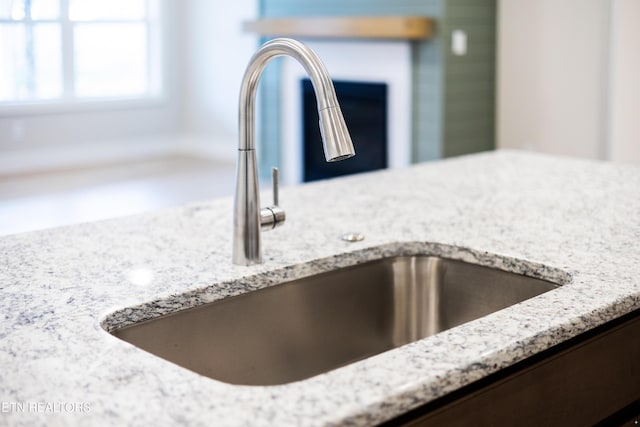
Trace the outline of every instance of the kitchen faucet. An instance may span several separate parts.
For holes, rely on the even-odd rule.
[[[331,162],[355,156],[355,151],[340,108],[336,96],[333,84],[323,63],[311,49],[302,43],[292,39],[280,38],[266,42],[250,59],[241,84],[239,104],[239,140],[234,215],[233,264],[246,265],[262,263],[261,242],[261,230],[270,230],[282,224],[285,219],[285,213],[278,205],[278,190],[277,169],[274,168],[273,180],[274,194],[274,205],[267,208],[260,209],[259,191],[254,138],[255,102],[256,92],[261,74],[270,60],[278,56],[285,55],[295,58],[305,69],[311,80],[317,100],[320,128],[326,161]]]

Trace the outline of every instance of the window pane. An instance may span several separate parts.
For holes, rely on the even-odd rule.
[[[60,97],[62,93],[61,36],[59,24],[46,24],[29,25],[17,24],[0,24],[0,61],[3,65],[0,69],[0,101],[8,101],[38,99],[48,99]]]
[[[57,19],[59,16],[59,12],[60,8],[58,0],[30,0],[29,2],[31,5],[31,18],[35,20],[44,20]],[[23,0],[26,2],[27,0]]]
[[[34,25],[34,41],[35,39],[34,52],[35,66],[34,70],[36,85],[34,97],[42,99],[48,99],[62,96],[62,68],[61,31],[60,24],[44,23]]]
[[[113,20],[125,19],[128,20],[144,20],[146,15],[145,0],[69,0],[69,19],[76,21]]]
[[[21,99],[28,97],[26,72],[27,68],[26,63],[26,57],[24,53],[25,39],[24,25],[8,24],[4,24],[0,26],[0,61],[3,65],[0,68],[0,100],[3,101]]]
[[[24,0],[0,0],[0,19],[11,19],[20,20],[24,19],[25,15],[24,4]]]
[[[123,23],[121,24],[76,24],[74,33],[75,45],[75,66],[76,76],[75,85],[76,95],[82,97],[121,96],[148,94],[147,41],[146,25],[142,23]]]
[[[22,20],[29,14],[32,20],[44,20],[57,19],[59,15],[59,0],[0,0],[0,19],[9,19]]]

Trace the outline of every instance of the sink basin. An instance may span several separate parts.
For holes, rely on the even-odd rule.
[[[114,335],[151,353],[208,377],[233,384],[254,385],[275,385],[304,379],[426,337],[486,315],[555,288],[555,283],[486,267],[430,256],[405,256],[377,260],[284,283],[177,312],[112,331]]]

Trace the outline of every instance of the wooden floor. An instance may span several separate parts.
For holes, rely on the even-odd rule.
[[[0,176],[0,235],[12,234],[76,223],[92,221],[140,213],[187,203],[233,195],[235,165],[198,158],[173,156],[130,163],[28,175]]]

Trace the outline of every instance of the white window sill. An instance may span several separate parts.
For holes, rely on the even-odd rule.
[[[145,97],[100,98],[76,100],[27,101],[6,103],[0,102],[0,117],[24,117],[40,115],[69,114],[87,112],[90,111],[109,111],[135,109],[158,108],[166,105],[167,99],[163,96],[149,96]]]

